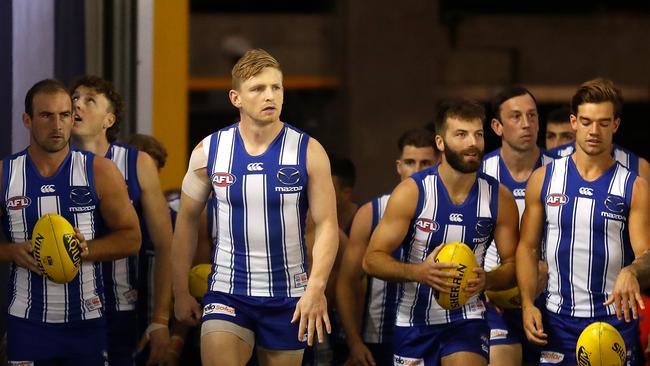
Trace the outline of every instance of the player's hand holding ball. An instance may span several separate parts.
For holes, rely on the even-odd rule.
[[[466,303],[468,299],[484,289],[485,285],[485,273],[478,265],[474,253],[466,244],[458,242],[452,242],[446,244],[439,249],[434,250],[436,264],[452,263],[454,266],[450,268],[440,269],[449,275],[445,279],[448,291],[440,291],[436,293],[436,300],[441,307],[447,310],[455,310],[461,308]]]
[[[82,247],[77,236],[79,234],[65,218],[56,214],[46,214],[39,219],[35,225],[32,234],[32,247],[34,258],[43,275],[53,282],[61,284],[67,283],[71,281],[77,276],[81,261],[82,253]]]

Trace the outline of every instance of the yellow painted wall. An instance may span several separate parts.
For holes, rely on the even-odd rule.
[[[187,165],[188,123],[188,44],[189,0],[155,0],[154,4],[153,45],[153,119],[152,124],[153,134],[166,146],[168,153],[168,157],[166,165],[161,172],[161,183],[163,190],[180,187]]]

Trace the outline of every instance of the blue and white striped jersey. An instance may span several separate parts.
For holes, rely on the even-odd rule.
[[[634,172],[638,172],[639,166],[639,156],[627,149],[615,144],[614,143],[611,156],[625,167]],[[563,145],[562,145],[546,151],[547,155],[554,159],[558,159],[564,157],[569,156],[575,152],[575,142]]]
[[[41,216],[50,213],[56,213],[66,218],[73,226],[78,227],[88,241],[102,235],[104,228],[103,220],[99,212],[99,199],[95,190],[93,167],[94,154],[74,150],[69,153],[55,174],[50,177],[42,177],[27,152],[23,151],[3,159],[2,186],[2,207],[5,213],[2,218],[6,238],[13,243],[19,243],[31,240],[33,227]],[[82,261],[78,276],[68,284],[57,284],[24,268],[11,263],[9,285],[9,314],[18,317],[40,322],[53,323],[63,323],[98,318],[102,316],[103,285],[99,263]]]
[[[127,257],[112,261],[102,262],[102,268],[105,290],[105,308],[110,311],[127,311],[135,309],[138,296],[138,255]],[[141,252],[146,251],[146,242],[151,246],[147,230],[142,217],[142,208],[140,202],[141,189],[139,183],[137,173],[137,165],[138,149],[131,147],[112,143],[105,157],[113,161],[124,178],[127,186],[129,197],[140,219],[140,224],[142,235],[142,241]]]
[[[520,221],[525,207],[525,192],[527,181],[519,182],[514,180],[500,155],[501,148],[499,148],[485,155],[482,164],[482,171],[494,178],[510,190],[514,196],[518,211]],[[488,248],[486,253],[484,267],[485,271],[490,271],[500,263],[500,258],[496,246],[493,241]],[[540,156],[534,166],[533,171],[538,168],[552,161],[554,159],[545,154],[545,151],[540,150]]]
[[[394,282],[389,282],[368,275],[366,297],[366,304],[364,315],[362,334],[364,342],[369,343],[386,343],[392,341],[393,327],[395,322],[398,288],[398,284]],[[371,200],[372,210],[372,216],[371,233],[374,231],[385,211],[390,195],[382,195]],[[401,259],[401,246],[393,254],[394,258]]]
[[[637,175],[621,165],[616,163],[600,177],[594,181],[588,182],[581,177],[571,156],[553,161],[547,168],[540,197],[545,208],[545,219],[544,242],[549,270],[548,291],[546,305],[548,310],[555,313],[579,317],[596,317],[615,314],[613,305],[606,307],[602,305],[612,290],[617,275],[622,268],[632,262],[634,255],[629,239],[627,220],[631,200],[633,184]]]
[[[476,182],[463,203],[459,205],[453,204],[435,166],[435,167],[416,173],[410,177],[415,180],[419,190],[418,202],[415,214],[402,246],[403,250],[403,261],[410,263],[421,263],[439,244],[458,241],[467,244],[475,254],[478,263],[481,267],[488,244],[492,241],[498,212],[499,183],[493,178],[481,172],[477,173]],[[399,298],[396,325],[401,326],[427,325],[449,323],[463,319],[480,319],[484,317],[485,306],[481,298],[477,295],[469,299],[463,308],[452,311],[448,311],[440,307],[434,297],[434,291],[430,286],[414,282],[406,282],[401,285]]]
[[[237,123],[214,133],[203,140],[203,148],[208,158],[207,171],[212,183],[215,198],[216,226],[216,244],[213,250],[213,268],[209,280],[209,290],[241,295],[267,297],[300,297],[304,292],[308,280],[305,258],[304,230],[307,207],[307,146],[310,136],[286,124],[264,153],[258,156],[252,156],[246,151]]]

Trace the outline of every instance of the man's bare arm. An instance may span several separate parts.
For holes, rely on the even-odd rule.
[[[504,186],[499,184],[499,202],[498,215],[494,235],[495,241],[501,262],[499,268],[487,273],[487,282],[486,289],[491,290],[504,290],[512,287],[516,285],[515,263],[515,254],[519,239],[519,220],[518,209],[511,192]]]
[[[96,190],[100,200],[99,209],[103,219],[108,229],[108,234],[99,238],[88,241],[88,254],[83,260],[90,261],[105,261],[118,259],[137,254],[141,244],[141,234],[137,215],[130,201],[126,185],[123,177],[113,162],[103,157],[95,156],[93,166]]]

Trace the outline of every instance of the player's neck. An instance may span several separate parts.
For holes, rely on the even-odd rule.
[[[500,154],[510,174],[515,181],[524,182],[528,180],[534,169],[541,153],[539,147],[535,146],[533,149],[525,151],[517,150],[504,142],[500,151]]]
[[[616,163],[616,162],[610,153],[611,149],[605,149],[604,152],[597,155],[590,155],[585,152],[578,146],[576,146],[576,151],[570,157],[574,162],[580,176],[586,181],[592,182],[602,176],[610,167]]]
[[[110,148],[110,144],[107,139],[105,135],[97,135],[99,136],[87,137],[77,136],[73,136],[71,140],[73,146],[78,149],[91,152],[98,156],[104,157]]]
[[[472,188],[476,180],[476,172],[472,173],[463,173],[453,168],[445,161],[443,161],[438,168],[439,175],[449,195],[450,200],[455,204],[462,204]]]
[[[39,173],[42,177],[49,177],[55,174],[62,163],[68,154],[70,149],[67,144],[62,150],[55,152],[48,152],[32,144],[31,143],[27,150],[27,151],[31,159]]]
[[[256,156],[263,154],[274,139],[281,131],[284,125],[280,120],[268,123],[262,123],[245,118],[242,118],[239,124],[239,131],[247,151],[249,155]]]

